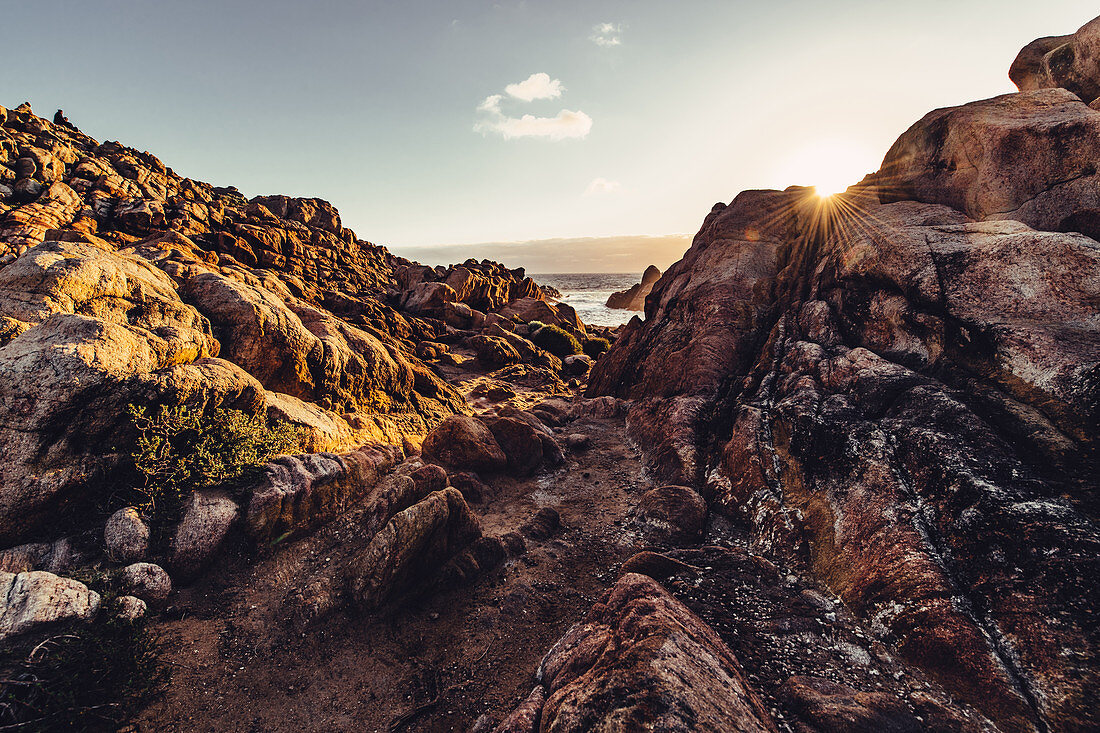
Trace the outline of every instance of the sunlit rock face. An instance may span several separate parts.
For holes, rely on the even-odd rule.
[[[754,550],[800,567],[821,580],[909,660],[1005,730],[1085,730],[1098,725],[1092,692],[1099,682],[1093,582],[1100,545],[1096,524],[1100,468],[1096,439],[1100,410],[1100,243],[1091,237],[1100,203],[1097,173],[1100,115],[1063,88],[1019,93],[931,113],[898,139],[879,172],[848,194],[811,203],[804,192],[748,192],[709,215],[688,253],[658,281],[647,302],[646,319],[633,321],[591,377],[589,395],[614,394],[635,399],[627,424],[661,477],[704,484],[712,508],[748,524]]]
[[[1087,104],[1093,103],[1100,95],[1100,17],[1084,25],[1075,34],[1040,38],[1025,46],[1010,67],[1009,76],[1021,91],[1059,87],[1069,90]]]
[[[929,113],[900,137],[885,157],[881,170],[865,181],[878,189],[882,202],[909,200],[945,204],[978,220],[1015,220],[1046,231],[1074,231],[1100,237],[1100,178],[1095,161],[1100,160],[1100,114],[1065,89],[1046,89],[1007,95]]]

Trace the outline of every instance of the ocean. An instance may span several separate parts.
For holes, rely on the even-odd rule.
[[[634,315],[642,316],[640,312],[607,308],[605,304],[608,298],[613,292],[627,289],[641,281],[641,273],[543,273],[545,274],[529,274],[537,283],[554,287],[562,293],[561,301],[573,307],[584,324],[604,326],[616,326],[627,323]]]

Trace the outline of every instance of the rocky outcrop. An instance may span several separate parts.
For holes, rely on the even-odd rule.
[[[711,629],[650,578],[629,573],[621,578],[602,600],[548,652],[539,669],[539,681],[545,696],[537,717],[542,731],[635,730],[703,731],[776,731],[773,720],[747,681],[735,657]],[[541,696],[535,692],[529,698],[500,730],[522,730],[515,726],[519,720],[530,720]]]
[[[1073,231],[1100,237],[1100,176],[1094,163],[1100,151],[1100,114],[1065,89],[1049,89],[1000,96],[992,99],[931,112],[902,135],[887,154],[880,170],[863,182],[874,187],[883,202],[910,200],[947,205],[977,220],[1016,220],[1045,231]]]
[[[1024,47],[1010,67],[1009,76],[1021,91],[1028,91],[1058,87],[1066,89],[1076,95],[1087,104],[1094,102],[1100,95],[1100,18],[1083,25],[1075,34],[1040,38]]]
[[[416,343],[435,338],[449,326],[404,316],[393,308],[417,282],[449,289],[471,320],[478,314],[469,307],[498,308],[520,298],[541,298],[541,289],[522,273],[489,262],[471,263],[415,280],[406,263],[344,229],[335,208],[322,200],[266,196],[247,201],[237,191],[182,178],[151,155],[113,143],[99,144],[63,120],[51,123],[24,106],[4,112],[0,125],[0,181],[13,181],[0,187],[0,352],[0,440],[8,449],[0,474],[0,544],[28,538],[50,512],[78,502],[95,502],[115,479],[133,436],[127,408],[186,405],[194,409],[232,408],[302,427],[302,449],[348,451],[369,442],[416,445],[443,417],[468,410],[461,395],[414,355]]]
[[[447,488],[431,494],[407,509],[396,514],[374,537],[361,556],[355,559],[346,570],[349,595],[355,604],[366,611],[376,608],[394,594],[406,588],[414,581],[420,579],[482,535],[480,524],[457,489]]]
[[[378,445],[339,455],[330,453],[308,454],[280,458],[264,467],[262,475],[253,488],[244,519],[246,531],[256,542],[269,542],[314,527],[338,514],[371,491],[379,481],[402,458],[400,449],[386,445]]]
[[[626,290],[612,293],[606,302],[607,308],[644,311],[646,298],[652,290],[653,286],[661,276],[660,270],[655,265],[650,265],[644,272],[639,283]]]
[[[749,527],[751,548],[821,580],[909,662],[1005,730],[1084,730],[1096,726],[1093,692],[1100,664],[1089,585],[1100,544],[1095,525],[1100,469],[1095,426],[1100,423],[1100,248],[1095,239],[1095,145],[1100,116],[1067,91],[1049,88],[933,112],[903,135],[887,155],[882,170],[836,201],[821,201],[802,190],[745,193],[710,214],[687,254],[658,281],[647,301],[646,321],[634,320],[593,370],[588,392],[632,398],[628,426],[661,477],[702,488],[712,508]],[[789,704],[836,722],[858,696],[811,681],[795,681],[788,686]]]

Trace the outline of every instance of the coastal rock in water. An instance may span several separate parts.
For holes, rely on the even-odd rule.
[[[1040,38],[1025,46],[1010,67],[1009,76],[1021,91],[1060,87],[1071,91],[1088,104],[1100,97],[1100,17],[1082,26],[1075,34]]]
[[[17,573],[0,572],[0,642],[22,634],[38,631],[59,623],[90,619],[95,616],[100,604],[101,596],[75,580],[60,577],[44,571]]]
[[[626,290],[612,293],[606,302],[606,307],[614,309],[622,309],[638,311],[644,311],[646,298],[652,290],[653,286],[661,278],[661,272],[656,266],[650,265],[644,272],[640,282]]]

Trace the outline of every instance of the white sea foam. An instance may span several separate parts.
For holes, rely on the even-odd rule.
[[[554,287],[562,293],[562,301],[573,307],[577,312],[582,322],[589,325],[614,326],[626,323],[633,316],[642,316],[641,312],[607,308],[605,304],[609,296],[614,292],[627,289],[639,282],[642,273],[555,273],[530,275],[537,283]]]

